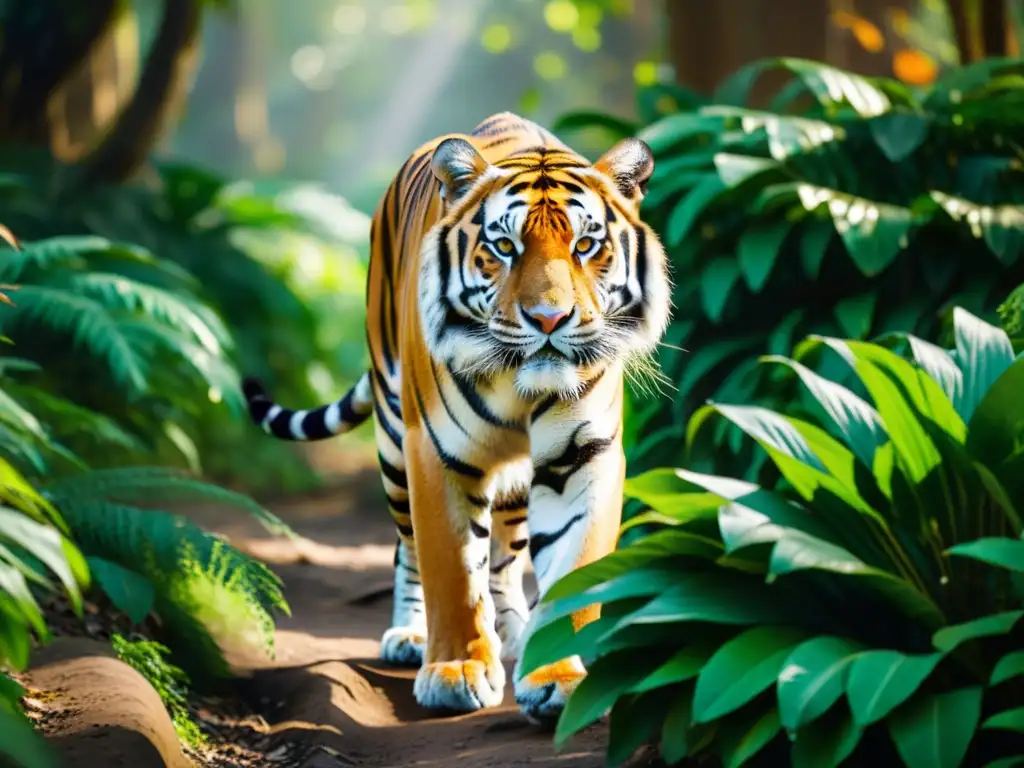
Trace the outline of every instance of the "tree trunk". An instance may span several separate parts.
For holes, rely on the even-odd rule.
[[[40,146],[49,146],[51,139],[50,111],[52,99],[64,82],[85,64],[98,43],[109,34],[119,16],[119,0],[90,0],[86,3],[79,2],[63,3],[58,0],[32,0],[25,4],[12,4],[2,18],[4,43],[0,50],[0,139]]]
[[[164,128],[185,102],[197,54],[202,9],[200,0],[164,0],[163,12],[158,33],[147,59],[133,97],[121,112],[110,131],[100,144],[83,162],[74,184],[77,188],[98,183],[116,183],[130,178],[143,166],[148,155]]]
[[[675,69],[677,83],[708,95],[723,80],[744,65],[759,59],[782,56],[803,58],[828,63],[866,75],[890,75],[890,57],[864,51],[845,30],[836,30],[829,18],[829,3],[825,0],[776,0],[770,3],[758,0],[665,0],[668,19],[669,58]],[[909,6],[911,0],[859,0],[857,6],[859,13],[882,27],[884,9]],[[751,106],[763,106],[787,77],[779,73],[766,73],[751,92]]]
[[[1005,0],[949,0],[949,9],[952,17],[957,46],[962,64],[969,64],[987,57],[998,57],[1008,55],[1008,40],[1007,27],[1008,11]]]

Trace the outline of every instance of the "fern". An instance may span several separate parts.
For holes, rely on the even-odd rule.
[[[169,504],[185,502],[219,504],[249,514],[272,534],[295,538],[298,534],[278,517],[247,496],[191,477],[178,470],[160,467],[134,467],[99,470],[49,483],[43,487],[48,496],[55,499],[75,499],[138,503],[153,499]]]
[[[227,659],[235,654],[274,653],[274,610],[289,611],[278,577],[263,564],[231,547],[180,515],[93,499],[52,495],[72,530],[72,535],[87,555],[102,558],[144,577],[154,586],[155,608],[182,664],[206,676],[225,677],[232,673]]]

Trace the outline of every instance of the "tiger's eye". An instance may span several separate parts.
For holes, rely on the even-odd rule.
[[[507,238],[501,238],[496,241],[495,245],[499,252],[506,255],[512,253],[515,249],[513,242]]]
[[[580,255],[587,255],[594,249],[595,241],[589,237],[582,237],[576,242],[575,249],[576,253]]]

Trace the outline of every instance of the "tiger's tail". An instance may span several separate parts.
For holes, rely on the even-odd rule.
[[[243,389],[252,421],[270,435],[283,440],[302,441],[321,440],[345,433],[361,425],[373,411],[373,398],[369,372],[365,372],[348,392],[338,400],[311,410],[293,410],[282,407],[271,400],[261,382],[254,378],[246,378],[243,382]]]

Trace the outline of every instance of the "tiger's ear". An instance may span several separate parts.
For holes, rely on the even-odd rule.
[[[655,165],[652,151],[644,141],[634,138],[627,138],[618,142],[610,149],[594,164],[594,168],[608,176],[613,180],[621,193],[628,199],[633,200],[638,204],[646,193],[648,181],[653,173]]]
[[[442,183],[442,196],[447,200],[452,201],[457,199],[488,169],[488,163],[467,140],[455,137],[444,140],[434,150],[431,163],[433,174]]]

